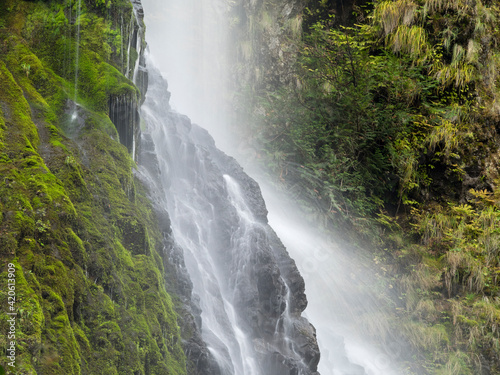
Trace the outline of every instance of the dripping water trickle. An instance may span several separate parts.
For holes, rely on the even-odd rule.
[[[130,78],[130,54],[132,43],[134,32],[135,13],[133,12],[132,12],[129,24],[129,34],[127,52],[127,65],[126,69],[125,74],[127,78]]]
[[[81,21],[80,23],[81,11],[81,0],[77,0],[77,7],[75,19],[76,28],[75,47],[75,60],[74,89],[74,93],[73,108],[71,118],[72,122],[76,120],[78,116],[77,109],[78,105],[77,104],[78,84],[79,70],[79,65],[80,43],[80,29]]]

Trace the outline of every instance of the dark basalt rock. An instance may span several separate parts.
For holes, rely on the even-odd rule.
[[[154,144],[153,140],[150,134],[142,134],[142,137],[138,145],[140,149],[140,152],[138,152],[137,159],[137,163],[147,168],[151,175],[155,176],[159,176],[161,173],[159,166],[158,160],[155,153]]]
[[[170,140],[174,148],[170,153],[180,153],[183,147],[186,151],[186,164],[192,166],[185,174],[194,181],[194,189],[204,191],[204,195],[210,202],[220,221],[218,242],[221,246],[217,253],[223,272],[229,275],[228,288],[236,288],[233,302],[242,321],[254,343],[254,348],[264,373],[281,374],[316,374],[320,356],[314,327],[304,318],[300,316],[307,305],[307,299],[304,292],[305,284],[294,262],[275,233],[267,224],[267,210],[258,184],[243,171],[236,161],[216,148],[213,139],[205,130],[190,122],[187,117],[171,112],[168,130]],[[237,276],[233,272],[240,260],[241,255],[234,253],[239,251],[232,242],[232,234],[239,230],[238,217],[230,200],[222,175],[228,175],[237,181],[245,201],[256,220],[260,223],[252,232],[249,248],[245,250],[245,270],[236,272]],[[202,162],[194,159],[201,154],[203,158]],[[199,174],[200,162],[203,166],[204,172]],[[286,344],[288,340],[292,342],[293,350]]]
[[[295,347],[304,359],[308,367],[316,370],[320,359],[320,354],[316,339],[316,332],[315,328],[311,325],[307,319],[301,317],[294,320],[294,334],[292,337]]]
[[[140,120],[137,101],[135,98],[128,95],[124,95],[122,96],[112,96],[108,98],[109,110],[109,116],[118,131],[120,141],[132,154],[134,139],[138,138],[140,130]]]

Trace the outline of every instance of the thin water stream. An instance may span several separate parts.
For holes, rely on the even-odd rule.
[[[75,45],[75,57],[74,72],[75,70],[74,77],[74,101],[73,99],[74,105],[73,112],[71,116],[72,121],[76,120],[78,115],[77,112],[77,105],[78,83],[79,72],[80,38],[81,16],[81,0],[78,0],[76,4],[77,5],[75,19],[76,28]]]

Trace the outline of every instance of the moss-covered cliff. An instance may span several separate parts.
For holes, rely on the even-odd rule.
[[[143,187],[134,176],[134,163],[126,147],[120,144],[118,133],[109,116],[111,97],[127,98],[133,107],[140,99],[140,92],[126,76],[137,58],[134,42],[128,49],[134,25],[132,4],[125,0],[37,1],[1,0],[0,5],[0,205],[1,309],[7,312],[7,264],[15,265],[16,356],[15,367],[6,365],[7,334],[9,326],[4,314],[0,322],[1,363],[10,374],[185,374],[186,366],[174,305],[165,285],[163,237]]]

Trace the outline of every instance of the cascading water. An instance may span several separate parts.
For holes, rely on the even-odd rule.
[[[144,84],[142,76],[139,80],[139,71],[145,71],[144,65],[144,61],[141,62],[141,57],[143,54],[143,44],[144,30],[142,26],[143,13],[139,14],[143,10],[140,1],[132,1],[133,5],[133,11],[131,16],[129,41],[127,55],[127,65],[126,76],[144,92]],[[131,136],[131,155],[135,160],[138,129],[133,129]],[[130,63],[132,59],[131,52],[131,47],[134,46],[137,57],[135,61],[133,70],[130,70]],[[134,106],[128,110],[129,115],[133,116],[137,116],[134,101]],[[136,125],[139,120],[135,121]],[[130,99],[128,103],[130,107]]]
[[[278,198],[276,193],[266,188],[266,201],[272,202],[272,223],[277,229],[307,279],[310,302],[306,313],[318,330],[318,339],[323,356],[319,366],[323,375],[391,375],[399,374],[396,363],[402,357],[402,344],[390,338],[386,340],[383,336],[390,336],[390,329],[383,319],[378,319],[382,314],[371,289],[371,270],[355,265],[358,260],[342,251],[333,241],[325,239],[322,234],[310,229],[302,218],[293,217],[297,214],[282,209],[294,204],[284,198]],[[202,76],[190,74],[193,68],[185,69],[209,58],[200,56],[199,43],[195,43],[186,36],[198,34],[186,26],[209,22],[214,22],[215,18],[200,20],[193,15],[201,13],[192,12],[192,3],[173,0],[160,3],[154,0],[143,0],[144,5],[157,11],[147,21],[150,32],[168,36],[174,40],[171,44],[156,40],[152,44],[153,54],[160,57],[162,66],[168,77],[175,77],[174,96],[182,103],[177,105],[190,115],[197,116],[196,101],[189,103],[189,93],[193,92],[190,80],[194,77],[200,78],[197,82],[201,87],[208,83]],[[263,346],[284,345],[290,338],[286,317],[290,312],[290,304],[286,304],[275,324],[278,339],[274,340],[267,335]],[[190,228],[191,218],[187,219],[186,227],[178,232],[189,231],[196,233],[195,237],[200,239],[200,232],[213,233],[209,227],[218,218],[208,215],[205,221],[208,227]],[[182,146],[179,152],[187,152],[193,160],[198,156],[203,159],[207,156],[199,149]],[[213,133],[219,145],[227,144],[227,132],[217,132],[216,128]],[[218,122],[200,115],[201,122],[211,131]],[[209,200],[198,196],[198,200],[206,205],[207,213],[213,213],[213,207],[208,204]],[[213,97],[218,97],[218,88],[207,86],[202,91],[210,91]],[[287,355],[294,356],[293,339],[286,348]],[[359,327],[368,327],[360,321],[366,318],[372,321],[371,330]],[[204,37],[209,40],[219,40],[221,35],[211,34]],[[210,1],[202,1],[200,5],[201,12],[207,8]],[[231,192],[230,179],[226,183],[225,191]],[[206,16],[217,17],[217,12],[207,12]],[[235,275],[227,274],[227,278],[234,281]],[[191,206],[185,212],[198,210]],[[190,189],[185,186],[180,188],[181,192]],[[245,340],[239,342],[240,347],[244,347]],[[162,51],[156,55],[155,46]],[[228,71],[225,67],[219,67],[220,71]],[[197,265],[193,263],[190,268],[196,269]],[[176,24],[176,19],[181,20],[181,25]],[[246,167],[249,160],[242,160]],[[211,48],[207,43],[204,50]],[[202,175],[197,175],[198,180],[202,179]],[[352,287],[357,283],[361,288]],[[256,179],[266,180],[256,175]],[[199,284],[198,289],[203,288],[203,284]],[[214,190],[213,195],[221,193]],[[213,0],[212,5],[220,2]],[[180,61],[181,67],[175,68]],[[363,281],[363,274],[368,278]],[[358,289],[365,289],[361,294]],[[226,292],[227,286],[221,288]],[[282,297],[286,300],[286,292]]]
[[[314,329],[301,315],[307,303],[303,290],[304,284],[293,262],[272,229],[267,224],[267,212],[257,184],[247,176],[236,162],[216,148],[213,140],[205,130],[191,123],[189,119],[170,110],[166,101],[166,85],[158,72],[150,68],[150,84],[142,112],[147,128],[143,136],[153,140],[158,168],[142,168],[143,174],[148,175],[149,185],[166,199],[156,198],[156,205],[164,205],[170,216],[174,239],[184,252],[185,263],[192,281],[194,299],[201,309],[202,335],[218,365],[210,374],[264,375],[315,374],[319,358]],[[160,178],[147,171],[155,170]]]
[[[138,74],[144,64],[140,61],[143,54],[143,47],[144,29],[142,25],[143,12],[141,2],[137,0],[132,1],[133,9],[129,23],[129,30],[127,52],[127,64],[125,74],[129,79],[137,85],[138,83]],[[131,70],[132,54],[132,48],[135,49],[134,55],[137,57],[134,62],[134,66]]]
[[[410,351],[407,344],[391,331],[390,326],[384,313],[385,309],[375,295],[377,279],[365,263],[360,254],[354,254],[306,223],[300,211],[291,201],[281,194],[261,177],[257,178],[261,186],[269,212],[269,221],[289,250],[306,282],[306,291],[309,302],[306,315],[315,326],[322,355],[318,371],[323,375],[397,375],[403,373],[398,367],[398,361],[402,360],[404,354]]]
[[[213,135],[219,147],[230,141],[224,135],[229,131],[227,118],[229,112],[227,96],[228,75],[225,70],[228,65],[228,45],[227,41],[228,25],[227,9],[234,2],[226,0],[161,0],[141,0],[146,8],[145,16],[148,20],[148,42],[154,51],[153,56],[157,65],[168,80],[170,89],[174,94],[170,103],[174,109],[189,116],[196,123],[200,124]]]
[[[140,71],[141,61],[140,57],[143,53],[143,49],[142,42],[144,35],[144,30],[139,20],[140,16],[138,14],[138,10],[135,6],[133,13],[135,21],[137,28],[135,39],[135,49],[139,57],[136,59],[131,79],[135,84],[137,84],[139,69]],[[130,61],[130,56],[129,59]]]

